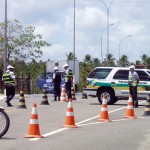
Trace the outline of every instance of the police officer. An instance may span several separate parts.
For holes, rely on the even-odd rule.
[[[68,98],[69,101],[69,98],[72,98],[71,91],[71,86],[73,82],[73,73],[71,69],[70,70],[68,64],[66,64],[63,66],[65,70],[64,73],[65,83],[65,87]]]
[[[13,98],[15,95],[15,86],[17,85],[15,77],[13,70],[14,70],[14,67],[10,65],[8,65],[7,68],[6,72],[3,74],[2,79],[4,83],[6,90],[6,102],[8,107],[11,106],[13,106],[10,102]]]
[[[53,72],[54,70],[52,83],[54,83],[54,101],[57,101],[57,97],[58,97],[58,101],[60,101],[60,97],[61,91],[60,87],[61,83],[61,73],[59,72],[57,67],[54,67]]]
[[[135,68],[133,65],[128,68],[130,69],[129,72],[128,80],[129,86],[129,91],[130,95],[132,95],[133,102],[134,108],[138,108],[138,104],[137,91],[137,86],[139,82],[139,77],[137,73],[136,71],[135,73]]]

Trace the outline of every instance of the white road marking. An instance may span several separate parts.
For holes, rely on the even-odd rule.
[[[96,124],[104,123],[106,122],[96,122],[85,124],[82,124],[82,123],[92,120],[99,117],[99,116],[100,115],[96,116],[90,118],[77,123],[75,124],[79,126],[84,126]],[[70,129],[71,128],[62,128],[58,129],[54,131],[44,134],[41,136],[45,137],[56,134],[57,133]],[[126,108],[128,106],[124,106],[126,107],[123,107],[113,110],[107,113],[112,113]],[[132,119],[123,118],[125,119],[112,120],[112,122],[115,122],[127,120],[131,120]],[[28,140],[32,141],[36,141],[42,139],[40,138],[33,138]],[[146,102],[144,101],[143,101],[138,104],[140,104]],[[146,118],[144,117],[137,117],[140,118]],[[80,125],[81,123],[82,125]]]

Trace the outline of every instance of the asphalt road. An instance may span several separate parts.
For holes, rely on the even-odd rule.
[[[77,93],[76,98],[78,100],[73,100],[73,110],[74,114],[75,122],[78,128],[65,128],[63,127],[65,120],[68,103],[56,102],[52,101],[54,96],[48,94],[48,100],[50,105],[41,105],[42,100],[42,95],[25,95],[25,100],[27,109],[17,109],[18,104],[19,100],[19,96],[16,96],[14,100],[12,101],[13,107],[6,107],[5,100],[0,96],[0,106],[4,107],[10,118],[11,124],[9,130],[5,136],[0,139],[0,150],[150,150],[150,116],[143,116],[145,108],[146,101],[139,100],[140,104],[139,108],[134,109],[134,112],[137,119],[128,119],[124,118],[128,101],[123,100],[118,102],[114,105],[108,105],[109,119],[111,119],[111,122],[99,122],[98,119],[100,116],[101,106],[97,100],[97,98],[92,97],[88,97],[88,99],[81,99],[82,95]],[[37,105],[38,117],[41,135],[45,137],[40,139],[36,138],[23,138],[27,132],[31,115],[32,107],[35,102]]]

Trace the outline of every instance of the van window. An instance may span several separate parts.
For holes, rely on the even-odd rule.
[[[109,68],[99,68],[94,70],[93,70],[89,76],[89,78],[101,79],[105,79],[111,71],[113,69]]]
[[[128,80],[128,78],[129,70],[118,70],[115,74],[113,78],[113,79],[122,80]]]
[[[140,81],[148,81],[149,80],[149,76],[145,71],[137,70],[135,71],[138,73]]]

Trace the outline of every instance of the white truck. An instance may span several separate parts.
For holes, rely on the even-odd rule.
[[[74,81],[74,83],[75,85],[79,83],[79,61],[77,60],[61,60],[57,61],[47,61],[46,64],[46,73],[43,74],[45,75],[37,75],[37,88],[38,86],[41,90],[43,87],[45,83],[47,87],[46,90],[47,93],[53,93],[54,91],[52,83],[53,72],[54,67],[58,67],[59,72],[61,72],[62,76],[62,81],[61,85],[64,84],[64,70],[63,66],[66,64],[68,64],[70,69],[73,71]]]

